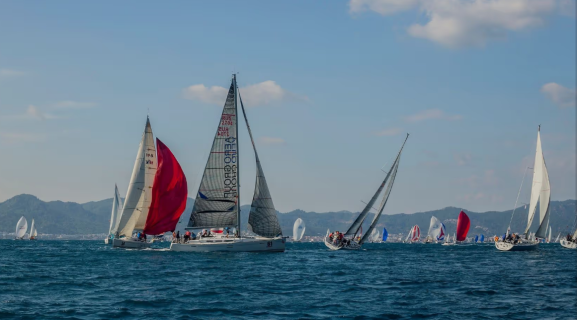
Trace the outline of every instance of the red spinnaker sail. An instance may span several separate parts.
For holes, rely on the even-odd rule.
[[[470,220],[468,216],[466,215],[464,211],[461,211],[458,218],[457,224],[457,228],[456,233],[457,241],[463,241],[465,240],[470,227]]]
[[[155,235],[174,230],[182,213],[185,209],[188,194],[186,178],[178,162],[168,147],[166,147],[157,137],[157,154],[158,168],[153,182],[151,206],[149,211],[143,233]]]

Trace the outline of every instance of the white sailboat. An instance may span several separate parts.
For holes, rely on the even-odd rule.
[[[118,226],[120,218],[123,208],[123,203],[118,190],[117,186],[115,184],[115,194],[114,194],[112,207],[108,237],[104,240],[106,244],[110,244],[114,238],[114,236],[118,230]]]
[[[551,226],[549,226],[549,232],[547,238],[547,243],[550,243],[551,242],[552,232]]]
[[[421,231],[420,233],[420,228],[417,224],[410,229],[409,235],[408,233],[406,240],[405,238],[405,243],[418,243],[420,239]]]
[[[377,229],[373,229],[370,236],[370,241],[373,243],[378,243],[382,241],[380,241],[381,236],[379,231]]]
[[[363,210],[340,240],[340,233],[337,238],[333,237],[332,240],[329,233],[325,236],[324,241],[325,245],[331,250],[338,250],[342,249],[349,250],[357,250],[361,248],[362,244],[368,240],[378,221],[384,209],[390,195],[398,170],[401,154],[409,135],[408,133],[398,153],[396,158],[381,184],[371,199],[367,204]],[[358,236],[360,230],[362,230],[362,225],[373,205],[380,195],[386,184],[387,187],[382,198],[380,206],[371,223],[370,226],[366,232],[362,237]]]
[[[31,227],[29,236],[29,240],[36,240],[37,235],[37,231],[35,225],[34,219],[32,219]]]
[[[447,235],[445,239],[445,240],[442,245],[444,246],[455,245],[455,243],[451,241],[451,239],[450,235]]]
[[[534,172],[533,177],[531,193],[527,223],[524,234],[525,238],[513,239],[509,239],[510,223],[507,232],[505,240],[496,241],[495,245],[498,250],[505,251],[518,251],[537,250],[540,239],[545,239],[547,230],[549,226],[550,214],[549,208],[551,193],[548,173],[542,150],[540,135],[540,126],[539,126],[534,167],[533,168]],[[533,237],[528,230],[532,227],[533,220],[537,211],[537,204],[539,204],[539,226]],[[521,185],[512,215],[511,220],[512,221],[524,180],[524,176]]]
[[[153,135],[148,116],[145,127],[137,154],[124,205],[118,223],[113,242],[113,247],[138,249],[150,247],[150,243],[133,237],[133,233],[143,231],[150,207],[152,186],[157,169],[156,152]]]
[[[425,240],[425,243],[433,243],[437,241],[442,240],[444,236],[444,227],[442,223],[434,216],[431,217],[431,218],[427,236]]]
[[[293,228],[293,241],[296,242],[300,242],[302,239],[303,238],[306,227],[304,221],[300,218],[298,218],[295,222]]]
[[[15,239],[18,240],[23,240],[25,236],[28,226],[28,224],[26,218],[23,216],[22,216],[17,223],[16,228],[15,235]]]
[[[564,248],[571,249],[577,249],[577,217],[576,215],[573,225],[574,231],[573,235],[569,234],[565,237],[561,238],[561,240],[556,240],[556,242],[559,241],[559,242]],[[559,239],[560,235],[561,234],[556,238]]]
[[[201,252],[206,251],[235,251],[239,252],[256,251],[283,252],[285,248],[285,242],[275,209],[253,139],[252,134],[236,81],[236,75],[233,75],[232,80],[210,153],[198,191],[188,225],[185,229],[190,231],[215,228],[234,229],[233,236],[223,235],[196,238],[185,243],[171,243],[170,250],[175,251]],[[237,95],[242,110],[255,155],[257,172],[255,189],[249,215],[248,230],[257,236],[241,236],[239,165],[240,160],[238,140],[238,112]]]

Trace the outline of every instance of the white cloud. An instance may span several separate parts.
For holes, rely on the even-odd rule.
[[[284,101],[294,99],[306,100],[306,97],[300,97],[284,89],[275,82],[276,81],[268,80],[263,82],[240,88],[240,92],[246,107],[251,107],[269,104],[276,102]],[[224,104],[228,90],[226,88],[218,86],[207,87],[203,84],[188,86],[183,91],[183,96],[185,99],[198,100],[206,103],[219,105]]]
[[[54,104],[54,108],[63,109],[83,109],[95,107],[98,104],[91,102],[82,102],[66,100],[67,101],[60,101]]]
[[[352,12],[358,12],[366,10],[372,10],[382,15],[386,15],[405,10],[418,9],[424,12],[428,21],[423,24],[413,24],[407,30],[410,35],[414,37],[426,39],[448,47],[484,46],[488,41],[506,38],[508,32],[516,32],[540,26],[545,23],[545,18],[550,14],[554,13],[557,6],[556,0],[472,0],[468,1],[456,0],[414,0],[406,1],[384,0],[350,0],[349,5]]]
[[[25,73],[21,71],[10,69],[0,69],[0,77],[12,77],[25,75]]]
[[[45,140],[46,136],[43,134],[24,133],[4,132],[5,133],[0,133],[0,139],[5,142],[8,143],[31,142],[41,142]]]
[[[471,154],[467,153],[463,154],[454,154],[454,158],[457,163],[457,164],[461,166],[466,165],[471,162],[472,158]]]
[[[32,105],[29,105],[25,114],[24,117],[28,118],[32,118],[42,120],[52,119],[56,119],[57,117],[53,115],[44,113],[39,110],[38,108]]]
[[[390,129],[386,129],[373,133],[377,136],[393,136],[398,135],[401,131],[401,129],[399,128],[388,128]]]
[[[284,139],[276,137],[261,137],[260,136],[259,141],[261,144],[272,145],[285,145],[286,143],[286,141]]]
[[[551,100],[559,106],[562,107],[574,107],[576,104],[576,95],[577,93],[575,89],[570,89],[556,83],[551,82],[546,84],[541,87],[541,92],[547,96]]]
[[[410,122],[418,122],[435,119],[442,120],[446,120],[453,121],[462,119],[462,115],[449,115],[445,114],[442,110],[438,109],[430,109],[422,111],[416,114],[405,117],[405,121]]]

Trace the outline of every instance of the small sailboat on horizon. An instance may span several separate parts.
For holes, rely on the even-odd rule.
[[[16,225],[15,238],[15,240],[24,240],[27,231],[28,225],[26,218],[23,215],[19,220]]]
[[[35,226],[35,222],[33,218],[32,220],[31,227],[29,235],[29,240],[38,240],[36,239],[37,235],[37,231]]]
[[[410,230],[404,242],[407,243],[418,243],[420,239],[420,229],[418,225],[414,225]]]
[[[115,191],[113,199],[109,230],[108,237],[104,240],[106,244],[112,244],[114,237],[117,231],[120,218],[123,208],[123,203],[121,198],[116,183],[115,186]]]
[[[566,236],[560,239],[561,240],[556,240],[556,242],[559,241],[562,247],[569,249],[577,249],[577,210],[576,212],[576,216],[574,220],[573,227],[573,228],[569,230],[575,230],[573,234],[574,235],[568,234]],[[557,238],[558,239],[560,238],[560,233]]]
[[[300,218],[298,218],[295,222],[293,226],[293,242],[300,242],[302,239],[304,235],[306,227],[304,221]]]

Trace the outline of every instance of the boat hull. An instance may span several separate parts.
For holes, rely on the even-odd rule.
[[[339,250],[357,250],[361,248],[361,245],[354,241],[352,241],[347,245],[340,244],[338,245],[333,244],[330,240],[328,236],[327,235],[324,239],[325,244],[329,249],[334,251]]]
[[[513,244],[509,242],[497,241],[499,242],[495,242],[495,245],[498,250],[503,251],[530,251],[537,250],[538,248],[539,243],[538,242],[534,242],[524,243]]]
[[[199,240],[192,240],[185,243],[171,243],[170,250],[180,252],[285,252],[285,238],[222,238],[216,238],[212,239],[208,238],[204,238]]]
[[[560,242],[561,246],[565,248],[572,249],[577,249],[577,243],[568,241],[565,239],[561,239]]]
[[[141,249],[150,248],[151,244],[151,243],[143,241],[141,241],[130,239],[113,239],[112,242],[114,248],[135,249]]]

